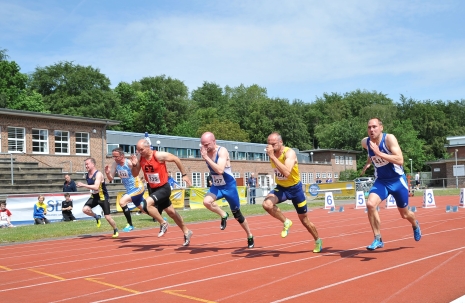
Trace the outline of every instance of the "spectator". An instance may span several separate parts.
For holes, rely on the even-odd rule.
[[[44,202],[45,198],[42,194],[38,197],[38,201],[34,206],[33,219],[34,217],[35,224],[49,224],[50,222],[45,216],[47,213],[47,207],[45,203]]]
[[[249,204],[256,204],[255,198],[256,192],[256,178],[254,178],[254,173],[252,172],[250,177],[248,178],[246,182],[248,187],[249,187]]]
[[[71,179],[69,175],[65,175],[65,181],[63,185],[63,192],[77,192],[77,188],[75,182],[72,180]]]
[[[420,184],[420,175],[418,171],[415,175],[415,187],[418,191],[419,190]]]
[[[316,183],[318,184],[322,183],[322,180],[318,177],[317,176]]]
[[[62,201],[61,207],[62,207],[63,222],[64,221],[66,222],[71,221],[76,221],[76,219],[73,214],[72,212],[73,206],[73,202],[71,198],[69,193],[64,193],[65,201]]]
[[[6,207],[6,203],[5,201],[1,201],[0,204],[0,228],[7,227],[15,227],[11,222],[10,218],[12,214],[11,213]]]

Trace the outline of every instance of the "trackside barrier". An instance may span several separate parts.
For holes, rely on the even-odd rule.
[[[461,208],[465,208],[465,204],[464,200],[465,196],[465,188],[461,188],[460,193],[459,207]]]
[[[329,209],[333,208],[333,212],[335,206],[333,194],[332,192],[325,192],[325,204],[324,209]]]

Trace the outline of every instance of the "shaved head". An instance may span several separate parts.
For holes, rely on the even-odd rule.
[[[213,133],[209,132],[205,132],[201,137],[201,144],[207,151],[208,152],[212,152],[216,147],[216,139]]]

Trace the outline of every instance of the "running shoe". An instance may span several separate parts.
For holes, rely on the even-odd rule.
[[[321,252],[322,248],[322,241],[320,237],[319,239],[315,241],[315,245],[313,251],[315,253],[317,253]]]
[[[418,221],[416,221],[416,226],[418,227],[414,228],[413,227],[414,237],[415,241],[420,241],[422,235],[421,232],[420,226]]]
[[[254,248],[254,240],[253,236],[251,237],[250,237],[247,239],[248,243],[248,248]]]
[[[127,224],[125,228],[122,230],[125,232],[129,232],[135,229],[134,228],[132,225],[128,224]]]
[[[187,234],[184,235],[184,238],[185,242],[184,240],[183,246],[188,246],[190,244],[190,240],[193,234],[193,233],[190,229]]]
[[[97,224],[97,228],[99,228],[101,225],[101,216],[99,215],[98,214],[96,220]]]
[[[226,217],[222,218],[221,217],[221,222],[220,229],[223,230],[225,229],[227,224],[227,220],[229,216],[229,215],[226,211]]]
[[[289,229],[292,225],[292,221],[288,219],[286,219],[284,223],[284,225],[283,229],[281,233],[281,237],[284,238],[288,235],[288,231]]]
[[[374,250],[378,248],[382,248],[384,247],[384,243],[378,239],[376,237],[373,242],[368,246],[366,247],[368,251],[369,250]]]
[[[116,238],[120,235],[119,234],[118,229],[115,229],[114,232],[113,236],[111,237]]]
[[[165,221],[164,223],[160,225],[160,231],[158,235],[158,237],[161,237],[167,232],[169,224],[167,224],[169,223]]]

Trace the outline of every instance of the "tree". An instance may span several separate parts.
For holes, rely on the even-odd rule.
[[[97,69],[90,66],[85,67],[66,61],[42,68],[38,66],[31,76],[30,88],[35,90],[43,96],[45,105],[50,112],[58,114],[64,114],[109,119],[114,119],[119,108],[119,100],[110,88],[110,80]]]
[[[197,132],[197,136],[199,137],[205,132],[211,132],[215,134],[216,139],[223,140],[235,141],[244,142],[250,142],[248,136],[247,132],[241,130],[238,124],[234,122],[228,120],[224,120],[220,121],[216,119],[205,125],[200,127]]]

